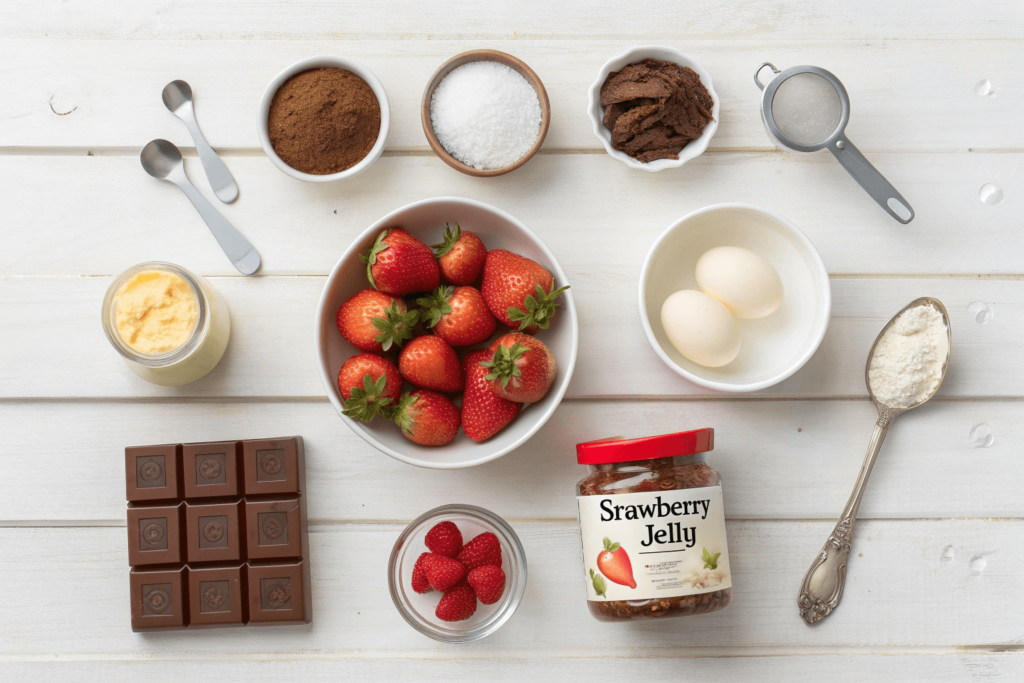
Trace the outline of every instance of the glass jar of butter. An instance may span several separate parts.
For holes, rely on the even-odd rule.
[[[577,462],[590,466],[591,474],[579,482],[576,489],[588,606],[592,615],[603,621],[675,617],[709,613],[728,607],[733,596],[720,475],[705,462],[705,453],[713,449],[714,429],[699,430],[637,439],[613,438],[577,444]]]
[[[230,315],[225,301],[208,281],[179,266],[164,262],[147,262],[133,266],[116,277],[106,292],[102,310],[102,324],[107,337],[132,371],[147,381],[164,386],[178,386],[200,379],[215,367],[223,355],[230,336]]]

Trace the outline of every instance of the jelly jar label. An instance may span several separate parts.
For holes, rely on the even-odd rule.
[[[727,546],[722,491],[720,486],[666,491],[577,497],[588,599],[593,601],[612,600],[643,600],[691,595],[724,589],[732,586]]]

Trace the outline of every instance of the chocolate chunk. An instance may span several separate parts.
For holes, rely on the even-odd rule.
[[[184,489],[185,497],[189,499],[219,497],[238,496],[242,492],[238,475],[241,449],[237,441],[225,442],[183,444],[182,454]]]
[[[245,565],[228,567],[207,567],[191,569],[188,576],[188,585],[190,616],[190,628],[207,628],[217,626],[242,626],[248,622],[247,582],[244,575]]]
[[[309,570],[308,561],[297,562],[258,564],[250,563],[247,568],[249,604],[249,621],[250,625],[271,624],[294,624],[311,623],[311,598],[309,590]]]
[[[184,538],[182,531],[183,510],[181,505],[150,507],[132,507],[128,509],[129,564],[136,566],[166,564],[177,564],[185,561]]]
[[[187,570],[184,566],[172,569],[160,570],[149,570],[133,569],[130,574],[131,622],[133,631],[148,630],[168,630],[184,628],[188,624],[187,603],[184,597]]]

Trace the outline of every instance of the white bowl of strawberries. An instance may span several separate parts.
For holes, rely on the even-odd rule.
[[[455,469],[487,463],[521,446],[547,421],[565,394],[575,365],[578,342],[577,313],[567,278],[553,255],[533,232],[507,213],[486,204],[464,198],[444,197],[415,202],[380,219],[351,244],[330,274],[318,306],[315,333],[318,370],[329,399],[349,426],[370,444],[400,461],[428,468]]]

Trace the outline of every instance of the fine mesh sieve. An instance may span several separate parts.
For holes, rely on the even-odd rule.
[[[780,72],[772,63],[764,62],[754,74],[754,81],[762,91],[761,117],[769,136],[777,146],[788,151],[800,153],[813,153],[828,149],[861,186],[888,214],[901,223],[909,223],[914,217],[914,211],[898,191],[874,168],[845,135],[850,113],[849,97],[842,83],[831,73],[818,67],[803,65],[789,68]],[[766,86],[759,81],[759,73],[768,66],[775,74]]]

